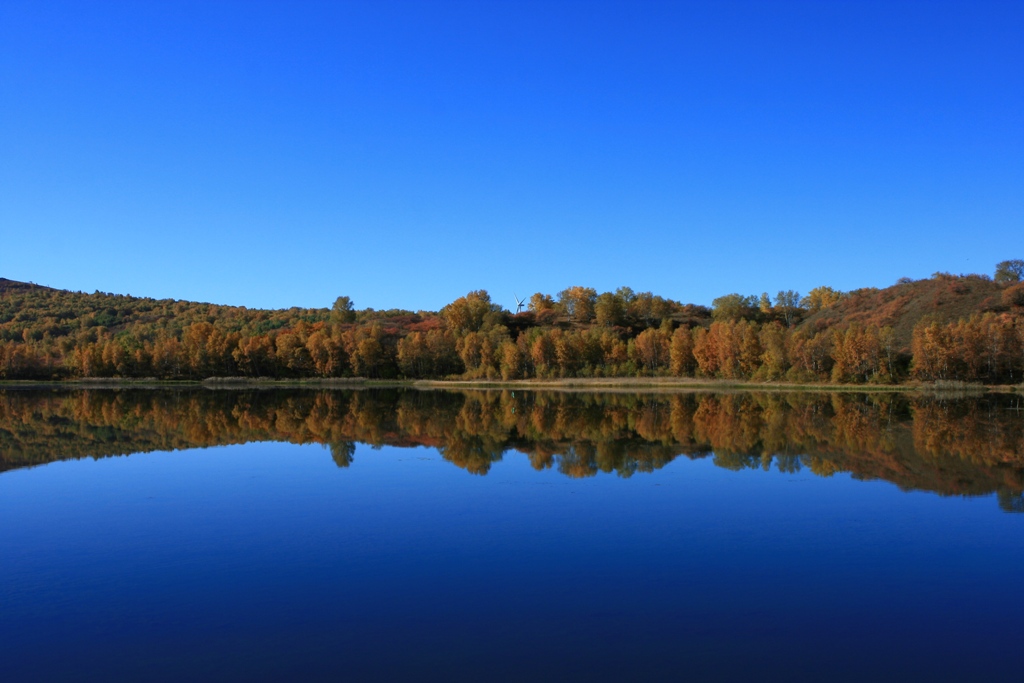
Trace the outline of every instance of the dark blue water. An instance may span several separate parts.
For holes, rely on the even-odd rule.
[[[352,465],[341,470],[320,445],[252,444],[64,462],[0,473],[0,678],[6,681],[107,680],[786,680],[1017,680],[1024,629],[1024,516],[1000,512],[993,495],[965,498],[906,492],[887,482],[756,470],[729,471],[702,460],[677,459],[657,471],[624,478],[608,473],[578,480],[531,467],[525,455],[509,453],[482,478],[455,467],[431,448],[357,447]]]

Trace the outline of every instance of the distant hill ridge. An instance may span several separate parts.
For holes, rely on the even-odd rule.
[[[338,297],[331,308],[256,309],[199,302],[68,291],[0,277],[0,379],[56,379],[82,377],[153,377],[173,380],[239,376],[291,378],[322,377],[508,379],[646,376],[708,377],[733,380],[853,383],[893,383],[909,379],[1021,384],[1024,369],[1024,260],[1000,263],[995,277],[938,273],[925,280],[903,279],[893,286],[841,292],[820,286],[802,297],[796,292],[779,292],[777,297],[731,294],[716,298],[711,309],[625,288],[600,294],[590,287],[570,287],[554,296],[538,292],[529,298],[529,310],[515,314],[492,302],[486,290],[472,291],[436,311],[356,309],[348,297]]]
[[[1009,311],[1012,307],[1003,300],[1002,295],[1006,288],[988,277],[974,274],[957,276],[940,273],[929,279],[904,281],[883,289],[863,288],[847,293],[839,302],[810,315],[801,323],[801,327],[817,331],[854,322],[881,327],[892,326],[901,348],[909,349],[914,327],[923,320],[945,323],[952,322],[978,314]]]
[[[16,292],[36,289],[56,291],[49,287],[40,286],[33,283],[26,283],[12,280],[0,277],[0,295],[10,292]]]

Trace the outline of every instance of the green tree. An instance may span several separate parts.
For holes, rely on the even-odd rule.
[[[347,296],[339,296],[335,301],[332,307],[331,316],[331,322],[337,324],[353,323],[356,319],[356,314],[351,299]]]
[[[775,300],[775,307],[785,322],[787,327],[792,326],[795,317],[799,310],[800,302],[801,298],[799,293],[793,290],[787,290],[785,291],[779,291]]]
[[[1018,282],[1024,277],[1024,260],[1016,259],[1003,261],[997,264],[994,279],[997,282],[1003,283]]]
[[[621,325],[624,319],[626,307],[624,301],[618,296],[609,292],[605,292],[597,297],[594,308],[597,324],[608,327]]]
[[[636,298],[636,294],[632,288],[626,286],[622,286],[617,289],[615,293],[624,303],[628,307]]]
[[[670,315],[677,305],[673,302],[650,292],[642,292],[633,296],[627,307],[628,313],[634,320],[643,322],[646,327],[653,327],[657,321],[663,320]]]
[[[789,367],[786,349],[786,341],[787,329],[777,322],[764,325],[759,334],[760,345],[763,350],[761,357],[761,365],[758,371],[758,377],[767,380],[777,380],[784,376]]]
[[[746,296],[736,293],[732,293],[717,298],[712,301],[712,316],[715,321],[732,321],[756,317],[758,308],[759,300],[757,296]]]

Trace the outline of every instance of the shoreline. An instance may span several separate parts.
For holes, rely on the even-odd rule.
[[[688,392],[696,391],[843,392],[866,393],[917,392],[940,393],[1011,393],[1024,390],[1020,385],[951,384],[946,387],[923,383],[891,385],[765,382],[690,378],[653,377],[645,378],[583,378],[503,380],[383,380],[356,378],[269,379],[233,377],[198,380],[160,380],[153,378],[88,378],[64,380],[0,380],[0,389],[111,388],[163,389],[199,387],[209,389],[264,389],[287,388],[331,389],[408,388],[427,390],[474,389],[485,390],[493,389],[563,391],[585,391]]]

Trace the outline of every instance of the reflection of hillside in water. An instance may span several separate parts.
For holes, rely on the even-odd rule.
[[[448,461],[475,474],[483,474],[509,450],[524,452],[536,469],[551,468],[575,478],[613,471],[622,476],[658,469],[677,457],[713,457],[715,464],[730,469],[759,468],[792,471],[806,468],[821,476],[850,471],[857,478],[882,478],[905,488],[965,495],[999,493],[1003,509],[1021,509],[1024,486],[1024,417],[1018,396],[988,396],[982,399],[943,400],[894,394],[807,393],[665,394],[620,394],[488,391],[458,392],[402,390],[338,391],[272,390],[265,391],[149,390],[0,391],[0,470],[72,458],[95,457],[270,440],[328,445],[339,467],[350,464],[356,442],[380,445],[436,447]]]

